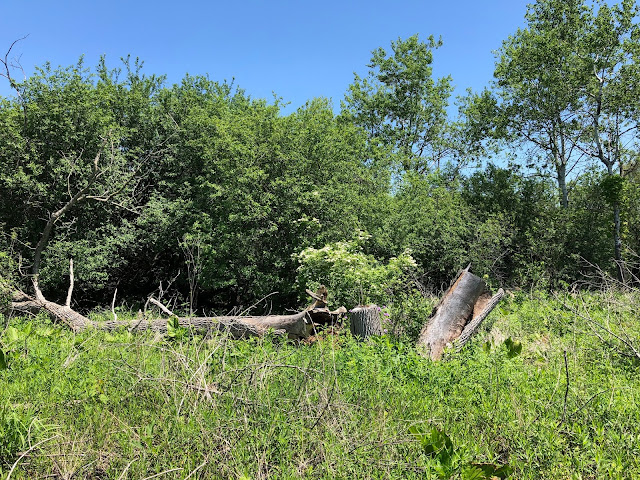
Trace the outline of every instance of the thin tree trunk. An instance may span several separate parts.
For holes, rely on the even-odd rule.
[[[557,174],[558,186],[560,194],[560,200],[562,208],[567,209],[569,204],[568,197],[568,192],[566,180],[566,166],[563,162],[556,165],[557,170]]]

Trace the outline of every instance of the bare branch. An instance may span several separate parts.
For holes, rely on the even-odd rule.
[[[152,297],[151,297],[147,300],[151,303],[157,306],[161,311],[170,316],[174,316],[174,313],[165,306],[159,301]]]
[[[74,277],[73,262],[73,258],[70,258],[69,263],[69,272],[70,276],[69,287],[65,305],[66,307],[70,307],[71,303],[72,295],[74,287]]]
[[[115,311],[115,304],[117,293],[117,287],[114,292],[113,298],[112,300],[111,309],[113,316],[113,321],[115,322],[117,321],[118,317]]]
[[[4,66],[4,73],[0,73],[0,77],[1,76],[7,79],[10,83],[12,88],[17,90],[16,85],[12,77],[11,72],[11,67],[18,68],[24,73],[24,71],[18,62],[16,63],[12,63],[9,58],[14,47],[17,43],[25,39],[30,35],[26,35],[14,41],[10,46],[3,59],[0,59],[0,63]],[[19,90],[17,95],[21,96]]]

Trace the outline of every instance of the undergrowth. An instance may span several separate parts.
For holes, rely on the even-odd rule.
[[[224,335],[205,337],[179,332],[170,337],[89,331],[75,335],[41,317],[11,319],[0,337],[0,478],[79,478],[97,479],[190,478],[342,478],[417,479],[444,478],[441,461],[418,436],[425,432],[443,432],[456,451],[447,474],[450,478],[471,478],[465,465],[484,464],[508,465],[517,479],[562,478],[566,479],[640,478],[640,367],[626,344],[598,329],[596,322],[623,339],[636,340],[640,329],[634,312],[639,300],[634,296],[598,294],[556,297],[535,293],[508,298],[491,314],[492,328],[477,336],[461,353],[449,352],[444,362],[431,362],[417,355],[412,341],[384,336],[360,343],[347,333],[319,335],[320,340],[308,346],[276,338],[232,340]],[[523,345],[521,354],[513,354],[516,343]]]

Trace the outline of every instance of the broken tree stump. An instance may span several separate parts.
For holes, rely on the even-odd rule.
[[[376,305],[369,305],[365,306],[358,306],[351,310],[349,316],[351,333],[355,336],[365,339],[370,336],[378,335],[382,335],[382,329],[380,315],[380,308]]]
[[[461,271],[434,309],[430,318],[421,331],[417,344],[419,353],[434,360],[440,359],[446,346],[459,339],[458,348],[462,347],[477,330],[480,325],[503,296],[502,290],[492,297],[483,279],[469,272],[470,266]]]

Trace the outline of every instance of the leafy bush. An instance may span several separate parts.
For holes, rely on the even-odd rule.
[[[406,339],[412,342],[416,340],[423,326],[431,314],[434,307],[437,301],[437,297],[427,297],[417,291],[414,291],[398,296],[390,306],[390,322],[391,324],[390,333],[396,337]]]
[[[332,298],[332,304],[352,306],[372,303],[385,304],[393,297],[394,292],[406,286],[409,275],[417,265],[407,249],[400,255],[392,258],[385,264],[363,251],[362,244],[369,236],[360,231],[357,237],[351,241],[331,243],[319,249],[309,247],[294,256],[300,264],[297,270],[297,285],[300,291],[306,287],[312,289],[322,284],[326,285]]]
[[[15,266],[10,256],[7,252],[0,250],[0,312],[4,312],[11,302],[11,296],[14,289],[13,288],[14,279],[11,274],[15,271]]]

